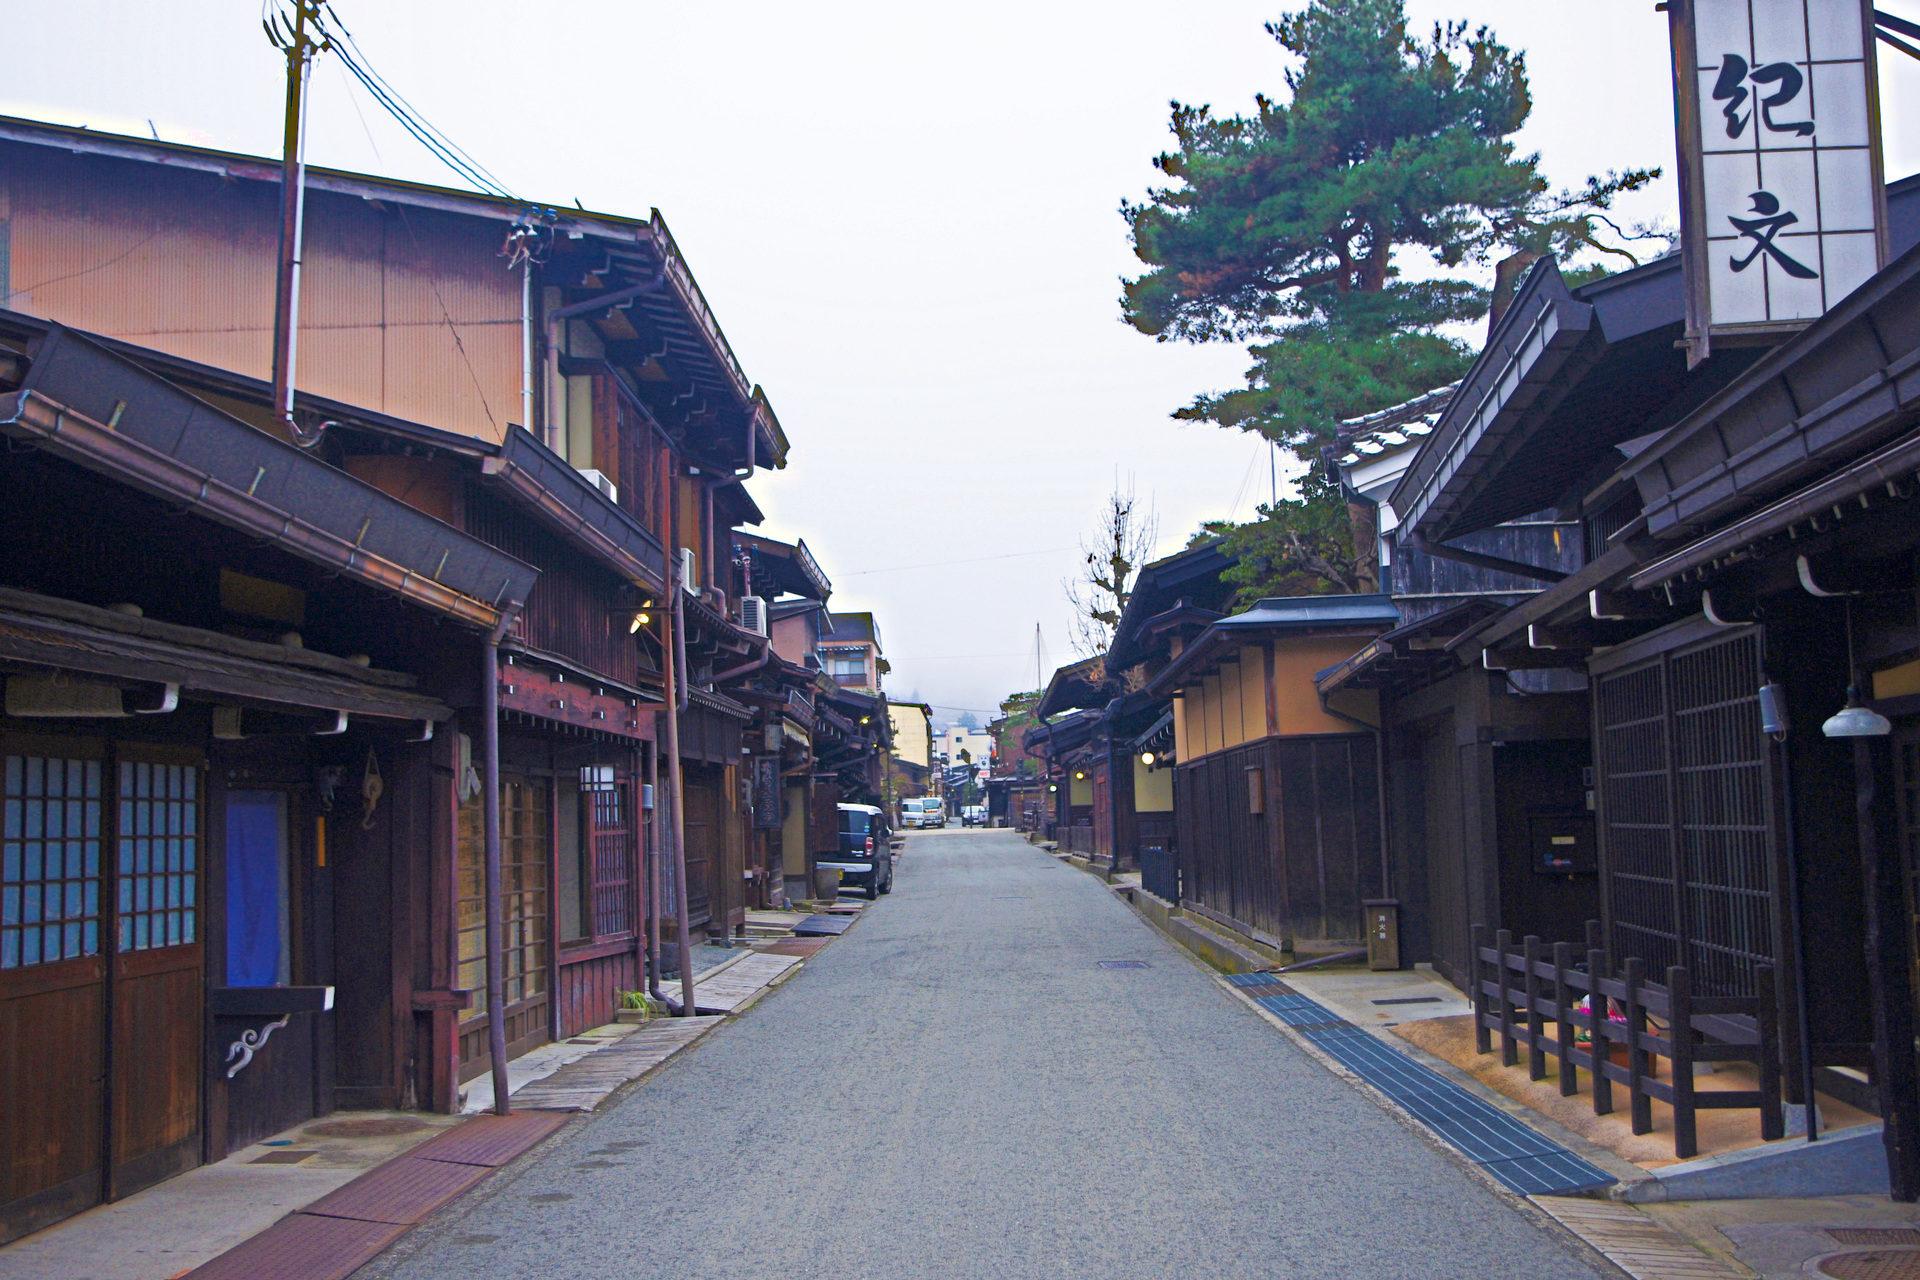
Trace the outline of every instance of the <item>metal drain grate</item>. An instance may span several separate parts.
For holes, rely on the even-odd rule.
[[[1820,1262],[1818,1274],[1836,1280],[1920,1280],[1920,1250],[1877,1250],[1842,1254],[1829,1257]]]
[[[315,1156],[318,1152],[311,1150],[288,1150],[284,1149],[267,1152],[254,1158],[247,1163],[266,1164],[297,1164]]]
[[[398,1117],[370,1117],[364,1118],[327,1121],[309,1126],[303,1130],[303,1136],[314,1138],[359,1138],[400,1135],[420,1131],[430,1127],[423,1121]]]
[[[1920,1229],[1904,1228],[1829,1227],[1824,1229],[1826,1234],[1840,1244],[1875,1247],[1885,1247],[1920,1246]]]
[[[1146,969],[1150,967],[1147,962],[1132,960],[1104,960],[1097,962],[1097,967],[1104,969]]]
[[[1292,993],[1293,989],[1274,974],[1265,972],[1247,973],[1224,975],[1225,981],[1231,985],[1242,988],[1253,987],[1270,987],[1284,993]]]
[[[1435,996],[1420,996],[1416,997],[1408,997],[1375,999],[1370,1002],[1376,1006],[1384,1005],[1405,1005],[1442,1002],[1442,998]]]
[[[1286,989],[1282,995],[1261,984],[1248,993],[1253,1002],[1272,1013],[1328,1055],[1389,1096],[1433,1132],[1509,1188],[1523,1195],[1562,1194],[1613,1185],[1613,1177],[1385,1043],[1354,1023],[1339,1018],[1313,1000]],[[1896,1280],[1920,1280],[1917,1273]]]

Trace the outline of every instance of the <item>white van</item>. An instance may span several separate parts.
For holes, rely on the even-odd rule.
[[[936,828],[945,826],[945,815],[943,803],[938,797],[915,797],[902,801],[902,825],[906,828]]]

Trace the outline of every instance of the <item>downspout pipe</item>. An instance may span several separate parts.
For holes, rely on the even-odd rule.
[[[655,802],[652,808],[644,811],[647,815],[648,835],[646,850],[647,913],[646,922],[648,943],[647,962],[648,993],[664,1003],[664,995],[660,981],[661,948],[660,933],[660,845],[663,835],[660,821],[659,746],[657,742],[649,744],[647,755],[647,784]]]
[[[481,725],[483,768],[484,916],[489,1050],[495,1115],[509,1115],[509,1086],[505,1031],[501,833],[499,753],[498,645],[518,612],[518,604],[503,611],[499,624],[484,638],[481,660]]]
[[[712,684],[716,686],[738,677],[752,673],[762,669],[768,665],[774,655],[769,642],[765,642],[765,646],[760,656],[743,664],[715,673],[712,678]]]
[[[523,427],[531,433],[533,429],[532,332],[531,254],[522,259],[522,380],[521,395]]]
[[[684,782],[680,748],[679,720],[686,703],[683,598],[677,563],[670,562],[668,590],[672,593],[674,604],[670,616],[673,635],[672,659],[668,662],[665,717],[668,760],[671,790],[671,832],[675,873],[675,888],[682,995],[680,1014],[684,1017],[696,1016],[695,981],[692,965],[686,859],[684,845]]]

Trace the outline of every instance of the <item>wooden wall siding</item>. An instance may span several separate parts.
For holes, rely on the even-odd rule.
[[[705,768],[697,779],[691,768],[683,783],[685,799],[684,836],[689,923],[697,925],[711,918],[713,903],[712,877],[715,869],[722,865],[722,813],[721,785],[720,770]]]
[[[1181,760],[1196,759],[1277,733],[1289,735],[1346,733],[1352,726],[1327,713],[1320,705],[1312,674],[1348,658],[1361,644],[1353,638],[1287,640],[1273,644],[1270,660],[1265,646],[1242,645],[1236,657],[1223,662],[1216,671],[1194,680],[1175,701],[1176,753]]]
[[[257,378],[269,378],[279,199],[277,185],[10,144],[0,148],[0,178],[11,206],[11,307]],[[520,287],[498,254],[500,228],[480,220],[388,206],[316,190],[308,192],[301,314],[300,389],[448,430],[495,440],[519,414]]]
[[[1752,995],[1755,965],[1772,962],[1776,952],[1771,783],[1756,701],[1762,675],[1760,631],[1754,629],[1677,648],[1597,676],[1595,690],[1602,835],[1601,854],[1612,946],[1619,957],[1638,956],[1652,973],[1685,964],[1702,995]]]
[[[563,955],[557,978],[556,993],[559,1002],[560,1036],[570,1036],[612,1022],[620,1006],[619,992],[640,990],[640,958],[634,950],[614,954],[570,962]]]
[[[1272,939],[1290,942],[1354,941],[1362,935],[1360,900],[1378,893],[1380,880],[1377,778],[1371,734],[1302,738],[1270,738],[1177,768],[1175,826],[1189,900]],[[1248,770],[1261,774],[1265,796],[1264,814],[1250,814]]]
[[[1398,596],[1438,596],[1442,599],[1401,604],[1404,620],[1411,621],[1453,604],[1462,596],[1477,594],[1532,594],[1542,586],[1535,580],[1442,559],[1409,548],[1396,550],[1393,565],[1383,567],[1382,589]],[[1552,521],[1546,512],[1510,523],[1453,538],[1454,545],[1484,554],[1574,573],[1588,558],[1581,523]],[[1627,521],[1621,520],[1606,532],[1611,533]]]
[[[475,492],[467,498],[467,532],[493,546],[538,567],[542,571],[515,626],[515,634],[528,646],[561,656],[619,682],[632,684],[638,677],[638,648],[624,615],[613,612],[612,579],[558,539],[491,494]]]

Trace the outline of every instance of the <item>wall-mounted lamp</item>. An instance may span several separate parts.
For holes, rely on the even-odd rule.
[[[1049,793],[1057,792],[1058,788],[1057,784],[1049,784],[1048,789]]]
[[[630,624],[630,634],[636,633],[642,628],[650,624],[651,620],[650,614],[646,612],[635,612]]]
[[[1085,780],[1086,774],[1082,771],[1075,771],[1074,776],[1075,780]]]
[[[1139,758],[1141,763],[1145,766],[1151,767],[1154,764],[1156,757],[1152,751],[1142,752]]]

